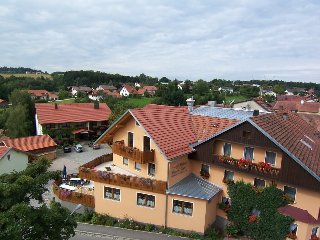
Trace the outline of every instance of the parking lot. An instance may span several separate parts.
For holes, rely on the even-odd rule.
[[[78,173],[78,168],[85,163],[89,162],[95,158],[107,153],[111,153],[112,152],[109,146],[105,144],[101,145],[99,149],[92,149],[94,148],[88,146],[89,142],[90,141],[84,141],[82,142],[78,142],[82,145],[83,149],[83,152],[77,153],[72,146],[71,152],[67,153],[64,153],[63,149],[57,149],[57,158],[53,160],[52,164],[48,170],[51,171],[60,170],[62,171],[65,164],[67,170],[67,174],[76,173]]]

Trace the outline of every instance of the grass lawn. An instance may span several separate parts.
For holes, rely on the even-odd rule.
[[[143,98],[139,99],[135,98],[128,98],[128,100],[129,102],[134,104],[137,108],[141,108],[151,103],[155,98]]]
[[[51,103],[74,103],[74,100],[76,99],[66,99],[64,100],[60,100],[62,101],[58,100],[54,102]]]
[[[52,80],[52,76],[49,74],[0,74],[1,75],[5,78],[8,78],[13,75],[13,76],[18,77],[26,77],[37,78],[43,76],[44,78],[48,78]]]
[[[244,97],[246,96],[238,95],[240,96],[226,96],[226,103],[227,105],[231,103],[230,102],[233,100],[236,102],[234,103],[244,101],[248,99],[249,98]]]

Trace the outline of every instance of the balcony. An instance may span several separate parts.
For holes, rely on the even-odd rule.
[[[149,151],[140,151],[139,149],[135,148],[128,147],[124,146],[124,141],[122,140],[123,141],[114,142],[112,147],[112,151],[113,153],[132,160],[141,164],[145,164],[150,162],[154,162],[154,149],[152,149]]]
[[[166,194],[166,182],[152,179],[139,177],[130,175],[115,173],[109,171],[105,171],[97,170],[100,164],[112,161],[112,154],[106,154],[87,163],[81,166],[79,172],[79,178],[85,179],[97,182],[109,184],[131,188],[135,189],[148,191],[162,194]],[[95,168],[97,169],[90,169]]]
[[[270,179],[275,180],[279,180],[280,170],[280,169],[272,167],[272,169],[267,171],[263,171],[256,163],[251,163],[251,164],[247,169],[243,169],[239,167],[238,163],[239,159],[233,159],[232,161],[228,161],[224,162],[219,159],[220,155],[213,154],[212,157],[212,164],[223,167],[228,169],[232,169],[238,171],[245,172],[245,173]]]

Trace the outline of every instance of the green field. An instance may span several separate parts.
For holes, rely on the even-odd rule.
[[[52,76],[49,74],[0,74],[2,76],[5,78],[8,78],[13,75],[13,76],[18,77],[24,77],[37,78],[42,76],[42,77],[51,79],[52,81]]]
[[[75,99],[68,99],[64,100],[60,100],[62,101],[59,100],[51,103],[74,103]]]
[[[241,96],[242,95],[238,96],[226,96],[226,103],[227,105],[231,103],[230,102],[233,100],[236,102],[234,103],[244,101],[248,99],[249,98],[244,97],[246,96]]]
[[[128,98],[128,100],[129,102],[134,104],[137,108],[141,108],[151,103],[155,98],[143,98],[139,99],[135,98]]]

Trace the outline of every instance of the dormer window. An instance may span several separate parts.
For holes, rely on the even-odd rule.
[[[251,132],[249,131],[243,131],[243,137],[249,139],[251,139]]]
[[[288,118],[287,114],[283,114],[284,121],[285,119],[287,122],[287,116]]]

